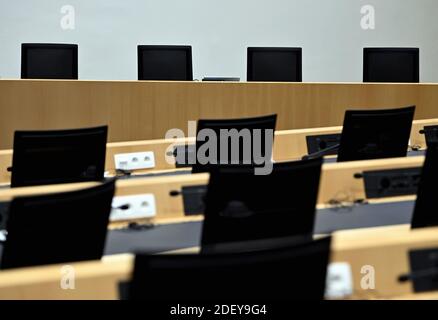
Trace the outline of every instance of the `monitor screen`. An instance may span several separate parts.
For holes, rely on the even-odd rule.
[[[221,243],[280,238],[287,238],[306,235],[312,236],[314,227],[315,216],[322,162],[321,158],[312,160],[283,163],[275,163],[271,174],[264,176],[256,176],[249,167],[219,168],[211,172],[205,202],[204,221],[202,233],[202,246]]]
[[[137,255],[135,259],[133,278],[129,291],[129,298],[135,300],[162,301],[169,303],[183,303],[206,301],[217,303],[232,302],[276,301],[305,300],[322,300],[324,297],[327,269],[330,257],[331,237],[321,239],[279,249],[236,254],[194,255]]]
[[[383,82],[406,83],[419,83],[419,48],[364,48],[364,82]]]
[[[70,130],[50,131],[15,131],[14,143],[11,187],[17,187],[54,184],[93,181],[101,181],[104,177],[107,135],[107,126],[94,128]]]
[[[405,157],[407,154],[412,124],[414,118],[415,106],[406,108],[382,110],[359,110],[355,111],[351,110],[346,112],[343,127],[338,154],[337,162],[364,160]]]
[[[193,81],[192,66],[192,48],[189,46],[138,46],[138,80],[151,80],[174,81]]]
[[[302,82],[302,48],[248,48],[247,75],[247,81],[286,82]]]
[[[225,119],[199,120],[197,127],[196,154],[197,156],[196,162],[193,166],[193,173],[208,172],[216,167],[220,165],[231,165],[240,166],[247,160],[257,168],[257,155],[260,154],[263,159],[271,161],[272,157],[274,136],[276,124],[277,115],[270,115],[261,117],[237,119]],[[200,135],[204,129],[209,130],[215,134],[216,141],[210,141],[208,137],[204,137]],[[215,148],[214,149],[208,148],[206,152],[199,151],[207,145]],[[200,161],[200,156],[207,155],[206,163]],[[229,136],[221,135],[221,133],[228,132]],[[257,151],[254,146],[258,144],[260,148]],[[236,130],[237,134],[233,135],[231,130]],[[271,138],[266,130],[273,133]],[[255,134],[258,130],[261,134],[259,135]],[[233,144],[239,147],[233,149]],[[263,167],[264,163],[258,166]],[[214,156],[211,152],[215,152]]]
[[[78,45],[60,44],[22,44],[22,73],[21,77],[24,79],[78,79]]]

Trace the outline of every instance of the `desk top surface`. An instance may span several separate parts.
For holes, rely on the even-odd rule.
[[[128,229],[108,230],[107,239],[104,255],[112,255],[117,254],[143,252],[154,253],[178,250],[200,246],[202,227],[202,221],[194,221],[190,222],[157,225],[149,229],[138,230]],[[336,231],[398,225],[410,224],[412,217],[415,201],[402,201],[401,202],[370,204],[362,204],[341,208],[319,209],[317,212],[314,231],[314,235],[326,234],[330,234]],[[0,257],[1,255],[1,245],[0,247]]]
[[[126,229],[109,231],[106,244],[105,255],[125,253],[145,252],[154,253],[178,250],[186,248],[199,247],[200,243],[202,227],[202,221],[163,225],[158,225],[150,229],[144,230],[130,230]],[[346,208],[324,209],[318,210],[315,225],[314,234],[328,234],[342,230],[376,227],[394,225],[410,224],[414,206],[414,201],[404,201],[401,202],[358,205]]]

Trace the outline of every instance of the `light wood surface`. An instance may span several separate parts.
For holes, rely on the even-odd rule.
[[[341,231],[336,233],[334,238],[332,256],[333,261],[349,263],[353,272],[354,287],[355,293],[351,298],[358,299],[377,299],[408,296],[412,298],[413,290],[411,282],[403,283],[398,283],[398,276],[410,273],[409,259],[408,256],[410,250],[429,249],[438,249],[438,230],[435,228],[415,230],[411,230],[407,224],[403,226],[396,226],[367,229]],[[375,271],[375,290],[364,290],[361,286],[361,281],[364,276],[361,272],[362,266],[372,266]]]
[[[171,170],[175,170],[175,164],[166,161],[166,154],[169,150],[173,150],[172,146],[176,145],[195,144],[195,138],[186,138],[188,139],[166,140],[167,139],[157,140],[139,141],[112,143],[108,143],[107,150],[105,170],[110,175],[116,175],[114,156],[118,154],[153,151],[155,158],[155,167],[151,169],[141,170],[137,170],[132,174],[139,174]],[[311,136],[341,133],[343,127],[327,127],[325,128],[301,129],[293,130],[277,131],[275,135],[273,157],[275,161],[280,162],[298,160],[307,154],[307,148],[306,137]],[[422,120],[414,121],[411,134],[410,145],[422,149],[426,149],[425,136],[419,133],[425,126],[438,125],[438,119]],[[10,184],[11,173],[7,171],[7,168],[12,166],[12,150],[0,150],[0,184]]]
[[[411,231],[408,226],[398,226],[338,232],[333,235],[331,262],[345,262],[351,266],[354,280],[354,295],[345,298],[350,299],[434,299],[438,296],[437,292],[418,294],[413,293],[411,284],[399,284],[396,280],[398,276],[409,272],[408,255],[409,250],[438,248],[438,229],[434,228]],[[0,272],[0,299],[118,299],[118,291],[117,287],[120,282],[129,280],[132,273],[133,255],[106,256],[102,261],[87,262],[70,264],[74,267],[76,277],[74,290],[63,290],[60,285],[62,278],[61,272],[63,265],[58,265],[19,269]],[[374,266],[376,273],[376,289],[372,291],[361,290],[360,282],[362,278],[361,268],[367,265]],[[179,253],[197,252],[190,249]]]
[[[113,300],[118,299],[118,287],[119,283],[130,279],[131,275],[133,257],[129,255],[106,256],[102,261],[95,261],[76,263],[69,265],[74,268],[74,289],[62,289],[61,282],[65,275],[62,268],[66,265],[56,265],[12,270],[0,272],[0,299],[25,300]]]
[[[345,110],[350,109],[392,108],[413,105],[417,106],[416,119],[438,118],[438,84],[305,83],[244,83],[170,82],[125,81],[14,80],[1,79],[0,84],[0,149],[12,148],[13,131],[27,129],[59,129],[109,125],[109,142],[160,139],[164,138],[167,131],[172,128],[179,128],[187,131],[187,121],[203,118],[237,118],[264,115],[278,113],[278,130],[337,126],[342,125]]]
[[[423,166],[424,156],[413,157],[340,163],[331,163],[323,165],[318,201],[318,208],[324,208],[330,206],[333,200],[347,203],[366,198],[362,179],[357,179],[353,176],[364,171],[419,167]],[[209,174],[200,174],[167,176],[159,177],[118,180],[116,184],[116,196],[143,194],[154,194],[156,203],[157,215],[152,221],[156,223],[166,223],[174,221],[187,221],[195,217],[185,217],[184,212],[183,199],[182,195],[174,196],[169,195],[173,191],[181,191],[182,186],[208,185]],[[95,185],[94,183],[44,186],[8,189],[0,189],[0,202],[6,202],[18,196],[43,194],[74,190]],[[414,200],[415,196],[402,197],[383,199],[387,201]]]
[[[413,168],[423,167],[425,156],[418,156],[412,157],[377,160],[324,164],[320,184],[318,203],[322,205],[327,204],[335,200],[343,202],[348,202],[362,199],[366,199],[364,184],[364,180],[355,178],[355,174],[361,174],[366,171],[374,171],[394,169]],[[408,198],[413,198],[409,196]]]

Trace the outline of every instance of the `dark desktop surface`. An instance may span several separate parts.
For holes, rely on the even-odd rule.
[[[108,231],[105,251],[105,255],[141,252],[156,253],[195,247],[200,245],[202,225],[202,221],[192,222],[163,225],[158,225],[148,229],[140,230],[125,229],[115,230]],[[365,228],[406,224],[410,224],[415,202],[413,201],[398,202],[379,204],[363,204],[345,208],[334,208],[318,210],[315,226],[314,234],[329,234],[335,231],[351,229]],[[0,244],[0,257],[2,248]]]
[[[200,246],[202,222],[198,222],[192,222],[164,225],[159,225],[147,230],[131,230],[127,229],[110,231],[108,234],[105,255],[113,254],[130,253],[138,251],[143,252],[156,253]],[[353,229],[395,225],[410,224],[414,206],[414,201],[399,202],[380,204],[363,204],[345,208],[323,209],[318,211],[315,226],[314,234],[329,234],[335,231]]]

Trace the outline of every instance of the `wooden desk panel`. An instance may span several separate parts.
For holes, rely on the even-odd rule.
[[[395,298],[399,299],[405,296],[416,297],[411,282],[401,283],[398,282],[398,276],[410,273],[409,258],[409,251],[413,250],[428,249],[438,249],[438,237],[437,228],[431,228],[415,230],[410,230],[410,226],[406,225],[402,226],[397,226],[341,231],[334,234],[332,246],[332,261],[343,262],[349,262],[353,273],[354,293],[351,299],[386,299]],[[375,271],[375,290],[364,290],[361,286],[361,281],[364,276],[361,272],[362,266],[372,266]],[[433,295],[437,297],[437,291]]]
[[[321,179],[318,202],[319,208],[327,207],[332,200],[352,201],[359,199],[365,199],[364,185],[362,179],[355,179],[354,175],[365,170],[379,170],[401,168],[421,167],[424,161],[424,157],[417,157],[401,158],[382,160],[360,161],[356,162],[324,164]],[[180,191],[183,186],[208,185],[209,174],[194,174],[190,175],[182,175],[122,180],[116,182],[116,196],[154,193],[157,207],[157,215],[154,219],[155,224],[172,221],[181,221],[197,219],[202,219],[202,216],[190,217],[185,217],[182,195],[171,197],[170,191]],[[0,189],[0,202],[8,201],[17,196],[43,194],[65,191],[74,190],[95,185],[95,183],[84,183],[80,184],[74,184],[5,189]],[[401,198],[388,198],[383,201],[413,200],[415,195]]]
[[[407,258],[409,250],[433,248],[438,247],[438,229],[434,228],[411,231],[408,226],[398,226],[338,232],[333,235],[331,262],[347,262],[352,268],[355,294],[347,299],[436,299],[438,296],[437,292],[422,294],[414,294],[410,283],[400,284],[395,281],[399,275],[410,272]],[[45,266],[4,271],[0,272],[0,299],[118,299],[118,282],[129,280],[132,273],[133,255],[125,255],[107,256],[101,261],[73,263],[76,278],[74,290],[63,290],[60,285],[62,277],[62,265]],[[362,277],[361,268],[365,265],[373,265],[376,271],[376,288],[373,292],[361,290],[360,283]],[[198,250],[193,248],[185,251],[192,254]],[[186,253],[180,250],[180,254]]]
[[[13,131],[27,129],[59,129],[109,125],[109,142],[158,139],[164,138],[167,131],[172,128],[187,130],[187,121],[203,118],[236,118],[265,115],[274,113],[278,114],[278,130],[335,126],[341,125],[344,117],[345,110],[353,108],[389,108],[413,105],[417,106],[416,119],[438,118],[438,84],[374,84],[352,83],[227,83],[183,82],[108,81],[34,80],[0,80],[0,149],[12,148]]]

